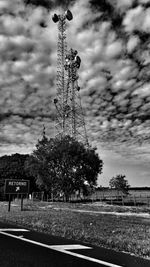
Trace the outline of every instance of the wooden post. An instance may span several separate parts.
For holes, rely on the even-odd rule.
[[[8,212],[10,212],[11,202],[11,195],[9,193],[9,197],[8,208]]]
[[[32,192],[32,203],[34,200],[34,192]]]
[[[51,201],[53,202],[54,201],[53,196],[53,190],[51,193]]]
[[[124,197],[122,193],[122,204],[124,207]]]
[[[44,199],[44,192],[41,192],[41,201],[45,200]]]
[[[21,194],[21,211],[23,211],[23,194]]]

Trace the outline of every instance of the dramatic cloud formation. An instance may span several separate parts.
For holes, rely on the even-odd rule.
[[[141,177],[148,178],[150,154],[150,49],[150,5],[148,0],[81,0],[73,1],[27,0],[0,0],[0,116],[1,128],[0,133],[1,155],[14,152],[24,153],[31,152],[42,132],[42,125],[46,125],[46,135],[53,136],[55,108],[53,104],[53,99],[56,93],[56,85],[57,35],[57,27],[50,18],[54,12],[60,13],[70,7],[74,17],[73,21],[68,22],[67,33],[68,46],[77,49],[82,61],[81,67],[79,71],[79,81],[81,88],[82,104],[84,108],[89,139],[92,144],[97,146],[104,159],[107,163],[106,166],[113,164],[109,162],[110,155],[116,159],[114,166],[123,162],[131,169],[130,163],[132,159],[134,168],[138,163],[141,167]],[[112,175],[105,169],[104,175]]]

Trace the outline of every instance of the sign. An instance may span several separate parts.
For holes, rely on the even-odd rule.
[[[5,182],[5,194],[25,194],[29,193],[29,187],[30,181],[28,180],[20,180],[10,179],[12,180],[6,179]]]

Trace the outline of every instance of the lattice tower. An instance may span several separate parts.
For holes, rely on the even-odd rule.
[[[85,124],[84,116],[82,107],[81,103],[81,99],[79,91],[80,91],[80,87],[78,85],[78,70],[80,66],[81,60],[76,50],[71,49],[67,52],[66,31],[66,18],[71,21],[72,15],[70,11],[66,11],[64,15],[58,15],[54,14],[53,19],[54,22],[58,22],[58,41],[57,64],[57,97],[53,100],[56,107],[55,133],[55,137],[61,138],[68,135],[81,142],[88,146],[88,141]]]

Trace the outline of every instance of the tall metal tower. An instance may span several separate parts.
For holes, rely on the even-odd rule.
[[[67,135],[71,136],[78,141],[81,141],[84,145],[88,146],[88,141],[85,124],[83,111],[81,103],[80,90],[78,83],[78,70],[80,66],[81,60],[76,50],[71,49],[67,52],[66,31],[66,18],[70,21],[73,17],[71,12],[68,9],[65,14],[61,15],[54,14],[52,19],[55,23],[58,22],[58,35],[57,58],[57,97],[53,100],[56,107],[55,135],[56,137],[61,138]]]

